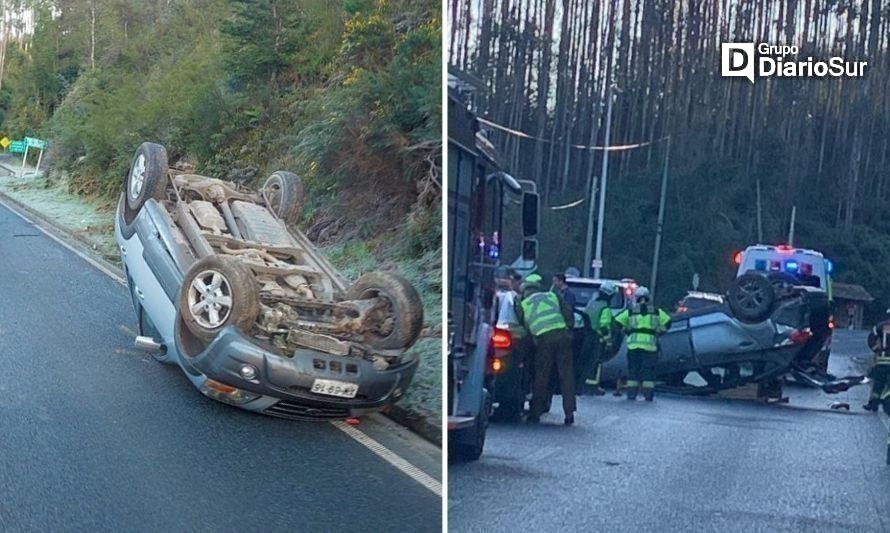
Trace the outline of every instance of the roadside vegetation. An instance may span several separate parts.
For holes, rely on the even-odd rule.
[[[44,163],[49,179],[34,184],[46,190],[64,189],[110,215],[136,147],[145,140],[166,145],[171,163],[192,163],[197,172],[256,187],[274,170],[285,169],[301,174],[307,189],[307,204],[299,225],[350,279],[372,269],[391,269],[408,276],[423,296],[426,316],[423,364],[416,384],[436,391],[410,391],[406,401],[439,416],[441,354],[427,346],[441,337],[440,125],[441,65],[440,3],[436,0],[295,0],[174,0],[145,2],[138,0],[40,1],[5,2],[9,22],[2,31],[4,53],[0,53],[0,112],[3,133],[14,140],[29,134],[51,142]],[[33,26],[25,25],[23,13],[33,14]]]

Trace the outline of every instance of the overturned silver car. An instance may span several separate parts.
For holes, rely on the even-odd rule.
[[[179,365],[194,385],[208,397],[252,411],[293,419],[338,419],[380,409],[400,399],[411,382],[419,360],[407,352],[419,335],[423,320],[421,301],[415,289],[401,276],[387,272],[369,272],[350,285],[293,224],[299,217],[304,194],[301,180],[291,172],[273,172],[258,193],[247,191],[234,183],[170,169],[164,146],[144,142],[136,151],[117,210],[115,232],[138,321],[137,346],[152,352],[159,361]]]
[[[822,325],[830,304],[824,291],[780,277],[751,272],[738,277],[725,298],[673,314],[669,329],[659,339],[659,355],[657,364],[658,388],[664,391],[685,394],[709,394],[753,383],[770,387],[779,379],[788,376],[828,393],[837,393],[868,381],[862,376],[837,377],[813,366],[811,361],[830,339],[825,336]],[[619,348],[603,366],[602,381],[618,382],[627,376],[626,348],[619,337],[614,345]],[[600,282],[586,278],[568,278],[567,283],[576,296],[578,306],[585,306]],[[615,314],[625,305],[623,301],[612,307]]]

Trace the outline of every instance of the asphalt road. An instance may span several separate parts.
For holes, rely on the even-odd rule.
[[[541,425],[491,425],[483,457],[476,463],[449,465],[449,529],[453,531],[718,531],[722,533],[734,531],[890,531],[890,467],[885,466],[886,418],[861,410],[869,389],[864,385],[831,397],[813,389],[787,385],[788,405],[761,405],[752,401],[660,395],[652,404],[609,396],[580,398],[575,427],[564,428],[558,400]],[[857,373],[866,356],[865,333],[841,331],[835,336],[831,370],[842,375]],[[835,400],[850,402],[852,411],[833,411],[829,406]]]
[[[204,398],[175,367],[163,365],[133,348],[134,314],[124,287],[4,208],[0,207],[0,498],[0,531],[70,531],[74,530],[141,531],[383,531],[407,528],[412,531],[438,531],[441,527],[441,498],[331,424],[286,421],[249,413]],[[439,450],[379,417],[364,418],[359,429],[435,479],[441,477]]]

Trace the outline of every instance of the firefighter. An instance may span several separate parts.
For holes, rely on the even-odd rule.
[[[610,306],[611,299],[618,289],[612,281],[605,281],[600,286],[597,293],[590,300],[584,310],[592,331],[588,333],[584,351],[589,355],[589,360],[585,366],[585,370],[590,370],[585,382],[590,388],[590,394],[601,396],[605,394],[600,384],[602,365],[607,356],[612,349],[612,334],[613,318]]]
[[[549,384],[552,367],[556,367],[562,394],[565,426],[574,424],[575,399],[572,363],[571,340],[569,325],[573,323],[573,312],[556,292],[542,290],[542,276],[533,273],[526,277],[525,284],[526,290],[518,310],[521,321],[534,339],[535,350],[534,365],[534,382],[531,409],[527,422],[538,423],[552,395]]]
[[[635,303],[632,310],[625,309],[615,319],[625,332],[626,338],[628,366],[627,394],[628,400],[636,400],[638,389],[642,390],[645,400],[652,402],[654,395],[658,349],[657,336],[665,331],[670,320],[670,316],[664,311],[650,305],[648,288],[640,287],[634,291]]]
[[[875,363],[868,376],[873,380],[870,398],[867,404],[862,407],[870,411],[877,411],[879,405],[883,402],[885,412],[890,412],[890,391],[884,392],[890,376],[890,309],[886,309],[886,318],[873,327],[869,334],[867,342],[871,350],[875,352]]]

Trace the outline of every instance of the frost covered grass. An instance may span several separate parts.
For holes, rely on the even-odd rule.
[[[114,218],[114,207],[106,203],[92,202],[69,192],[66,182],[59,180],[49,180],[43,177],[24,177],[2,176],[0,180],[0,190],[15,200],[39,213],[68,231],[86,241],[94,251],[102,255],[105,259],[119,264],[119,257],[114,240],[113,228]]]

